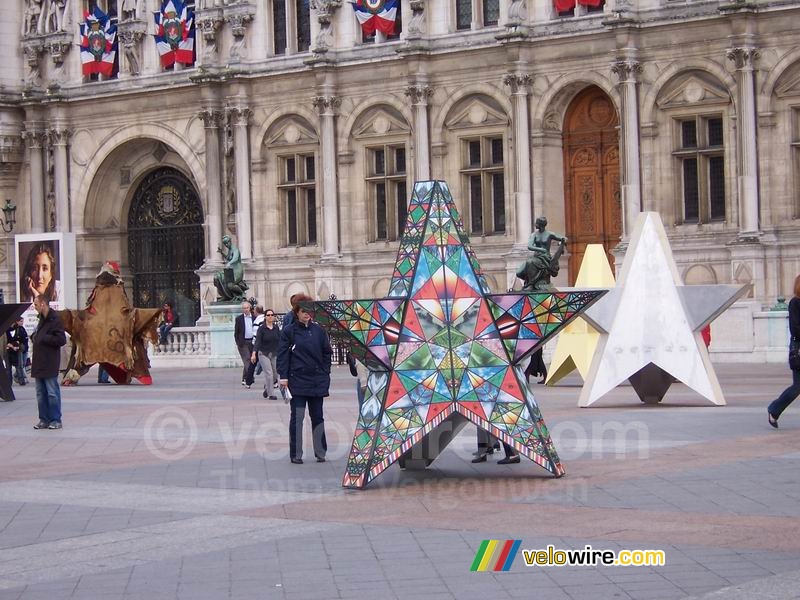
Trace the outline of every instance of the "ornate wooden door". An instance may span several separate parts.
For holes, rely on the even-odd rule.
[[[569,258],[569,282],[574,284],[587,244],[594,243],[603,244],[613,270],[613,258],[608,251],[616,246],[622,235],[621,183],[620,179],[618,117],[610,98],[599,88],[592,86],[579,93],[572,101],[565,116],[563,145],[566,216]]]
[[[195,272],[202,264],[204,259],[203,210],[195,188],[179,171],[166,167],[151,172],[143,179],[136,192],[128,215],[128,258],[133,277],[133,302],[136,307],[150,308],[161,307],[165,301],[171,301],[178,315],[180,326],[192,326],[200,315],[200,296],[199,279]]]

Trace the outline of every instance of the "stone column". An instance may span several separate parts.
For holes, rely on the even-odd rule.
[[[528,91],[532,83],[532,77],[525,73],[508,73],[503,78],[503,83],[511,88],[514,131],[516,186],[515,196],[516,228],[516,239],[515,244],[519,249],[526,248],[532,231],[531,169],[530,152],[530,137],[528,99]]]
[[[612,71],[619,77],[622,102],[621,112],[622,148],[623,166],[622,173],[622,201],[624,214],[623,223],[623,240],[627,240],[634,228],[638,215],[641,211],[641,168],[639,130],[639,121],[637,79],[642,70],[641,64],[634,60],[620,60],[612,65]]]
[[[67,145],[72,132],[68,129],[56,127],[48,131],[49,140],[54,150],[55,206],[56,204],[56,232],[71,232],[69,205],[68,157]]]
[[[29,153],[30,181],[30,197],[31,233],[38,233],[44,232],[45,226],[44,187],[43,158],[43,147],[47,135],[42,131],[34,129],[29,129],[22,133],[28,145]]]
[[[419,181],[430,180],[430,148],[428,117],[428,99],[432,94],[432,90],[426,83],[415,83],[406,88],[405,93],[411,100],[413,109],[414,125],[415,169],[414,180]]]
[[[215,262],[219,260],[216,249],[220,242],[223,234],[224,224],[221,190],[221,173],[219,129],[225,114],[219,109],[208,108],[198,113],[204,122],[205,130],[205,164],[206,186],[208,236],[206,254],[208,261]]]
[[[322,210],[323,234],[323,259],[337,258],[339,254],[339,233],[336,167],[335,121],[336,110],[342,101],[338,97],[331,95],[321,95],[312,98],[312,102],[319,112],[320,116],[321,146],[321,155],[323,179],[322,184],[323,201]]]
[[[759,234],[759,204],[757,138],[756,118],[757,112],[755,90],[754,63],[759,57],[758,49],[750,47],[737,47],[727,50],[727,58],[735,63],[738,88],[738,143],[739,167],[738,182],[740,238],[757,238]]]
[[[250,164],[248,126],[252,111],[245,107],[228,107],[229,116],[233,119],[234,135],[235,177],[237,208],[237,231],[238,243],[242,259],[250,259],[252,255],[252,232],[250,177]]]

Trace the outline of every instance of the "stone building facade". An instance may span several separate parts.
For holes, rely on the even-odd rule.
[[[375,297],[387,291],[408,194],[415,180],[442,179],[448,181],[490,283],[497,291],[511,287],[535,218],[546,214],[550,228],[571,238],[557,284],[571,284],[585,243],[602,242],[618,260],[639,210],[661,213],[686,283],[753,283],[752,299],[766,306],[790,294],[800,263],[800,2],[714,2],[686,0],[607,0],[598,6],[538,0],[401,0],[399,35],[363,37],[351,7],[338,0],[195,0],[196,64],[162,69],[152,36],[158,0],[16,0],[0,13],[0,192],[18,205],[15,232],[70,231],[77,234],[78,299],[87,297],[101,262],[118,259],[128,280],[137,283],[137,304],[177,300],[182,326],[202,317],[204,305],[214,299],[212,275],[221,265],[217,247],[223,234],[232,234],[242,253],[254,297],[282,311],[290,294],[301,290],[317,297]],[[111,78],[82,76],[77,25],[97,2],[119,27],[118,73]],[[13,234],[0,234],[0,286],[14,290]]]

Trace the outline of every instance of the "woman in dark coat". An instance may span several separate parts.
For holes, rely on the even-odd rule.
[[[778,428],[778,420],[782,413],[800,394],[800,360],[797,356],[800,343],[800,274],[794,281],[794,295],[789,304],[790,354],[789,364],[792,371],[793,381],[791,385],[785,389],[781,395],[768,406],[768,420],[771,427]]]
[[[326,332],[317,324],[311,321],[311,314],[301,307],[300,303],[313,301],[309,296],[301,295],[294,298],[292,310],[295,321],[283,328],[279,345],[277,363],[280,385],[288,388],[292,396],[290,403],[290,459],[293,464],[302,464],[303,444],[302,434],[305,409],[307,404],[312,426],[314,452],[318,462],[324,462],[327,449],[324,427],[323,408],[323,398],[329,395],[332,349]]]

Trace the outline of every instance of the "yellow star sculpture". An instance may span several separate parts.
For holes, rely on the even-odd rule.
[[[549,368],[546,384],[553,385],[577,368],[582,378],[585,380],[601,335],[581,317],[578,317],[563,329],[558,338],[556,349]],[[586,248],[575,285],[576,288],[614,288],[615,282],[603,244],[588,244]]]

